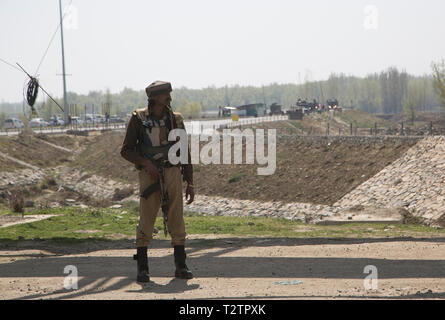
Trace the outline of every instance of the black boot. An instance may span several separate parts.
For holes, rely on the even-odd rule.
[[[175,246],[174,247],[174,254],[175,264],[176,268],[175,275],[176,278],[185,279],[192,279],[193,275],[191,271],[190,271],[185,263],[186,255],[184,245],[177,245]]]
[[[148,282],[150,281],[148,265],[147,248],[148,247],[137,247],[137,254],[133,256],[133,260],[137,260],[137,282]]]

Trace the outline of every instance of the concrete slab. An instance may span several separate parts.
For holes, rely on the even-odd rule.
[[[355,206],[343,210],[320,221],[316,222],[317,225],[338,225],[350,223],[374,223],[397,224],[402,224],[406,222],[408,218],[412,216],[405,208],[389,208],[373,207]]]

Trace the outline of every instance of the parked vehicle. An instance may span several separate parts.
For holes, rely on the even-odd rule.
[[[19,129],[23,127],[25,127],[24,126],[23,122],[19,119],[15,118],[9,118],[11,119],[6,119],[4,124],[4,128],[7,129]]]
[[[270,110],[269,115],[284,115],[284,112],[282,110],[282,106],[277,104],[278,103],[272,103],[274,104],[270,105]]]
[[[111,123],[124,123],[124,120],[116,116],[110,116],[109,121]]]
[[[102,123],[106,122],[105,116],[100,115],[96,115],[94,121],[97,123]]]
[[[76,117],[71,117],[71,124],[74,125],[83,125],[84,122],[83,121],[80,117],[74,116]]]
[[[42,118],[34,118],[29,121],[30,127],[45,127],[49,125],[49,123]]]
[[[52,126],[62,126],[66,123],[65,122],[60,116],[54,116],[50,118],[50,120],[49,124]]]
[[[94,121],[94,119],[92,115],[88,114],[86,116],[85,114],[84,121],[87,124],[92,124]]]

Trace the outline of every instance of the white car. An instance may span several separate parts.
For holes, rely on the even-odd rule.
[[[98,123],[104,123],[105,121],[105,117],[103,116],[96,116],[95,118],[95,122]]]
[[[29,122],[31,128],[32,127],[45,127],[49,125],[49,123],[42,118],[34,118]]]
[[[50,120],[50,125],[53,126],[63,126],[65,123],[63,119],[61,117],[57,116],[58,117],[51,117]]]
[[[9,118],[11,119],[6,119],[4,124],[4,128],[7,129],[15,129],[24,127],[24,126],[23,122],[19,119],[13,118]]]
[[[84,123],[83,120],[82,121],[80,117],[71,117],[71,124],[76,125],[82,125]]]

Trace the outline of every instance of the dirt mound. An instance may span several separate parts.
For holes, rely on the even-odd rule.
[[[42,135],[26,134],[19,134],[21,135],[10,137],[0,137],[0,152],[4,153],[19,160],[40,168],[47,168],[67,163],[71,160],[71,153],[49,145],[42,140]],[[23,168],[23,166],[17,163],[13,163],[9,160],[5,161],[4,157],[0,157],[0,171],[9,171]],[[61,138],[53,137],[47,139],[52,141],[56,144],[71,141],[65,137]]]
[[[128,182],[138,182],[137,173],[133,165],[121,157],[120,150],[124,137],[124,132],[110,131],[99,135],[95,135],[82,140],[81,146],[83,151],[75,157],[76,158],[72,164],[72,166],[112,179]]]
[[[399,157],[409,148],[415,144],[416,140],[353,140],[348,143],[341,139],[314,139],[310,137],[283,137],[278,139],[277,146],[277,167],[274,175],[266,176],[257,176],[256,171],[257,165],[248,166],[244,165],[196,165],[195,184],[198,194],[213,195],[242,199],[253,199],[261,201],[306,202],[331,205],[359,185],[374,175]]]
[[[195,165],[195,186],[197,194],[214,195],[225,197],[243,199],[254,199],[260,201],[306,202],[330,205],[381,170],[399,157],[409,148],[415,144],[417,140],[405,139],[378,139],[352,138],[348,140],[344,138],[334,138],[291,136],[279,136],[277,143],[277,168],[275,174],[268,176],[258,176],[256,172],[258,165]],[[137,173],[132,165],[123,159],[119,152],[124,136],[124,132],[108,132],[88,139],[85,149],[77,158],[72,165],[102,176],[125,182],[137,184]],[[278,123],[266,123],[270,127],[277,127],[278,133],[287,131],[288,125]]]

